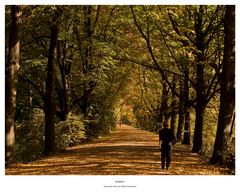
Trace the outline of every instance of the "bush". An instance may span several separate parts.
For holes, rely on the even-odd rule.
[[[16,138],[15,142],[16,152],[16,160],[22,162],[27,162],[32,161],[38,158],[43,155],[44,143],[44,115],[42,111],[38,110],[36,111],[35,111],[33,115],[33,119],[30,121],[26,121],[22,123],[16,124]]]
[[[122,124],[125,124],[131,126],[132,124],[132,123],[127,116],[123,116],[120,121],[121,121]]]
[[[16,125],[16,140],[15,144],[16,150],[16,160],[20,162],[27,162],[35,160],[39,158],[43,155],[44,147],[44,113],[38,110],[34,113],[32,121],[25,121]],[[69,115],[66,121],[62,121],[58,122],[55,126],[56,134],[55,143],[56,141],[56,150],[62,150],[67,147],[76,145],[84,143],[86,139],[86,130],[83,122],[80,116],[74,115]]]
[[[225,148],[223,156],[224,154],[224,162],[223,162],[225,166],[226,166],[231,170],[234,172],[235,172],[235,137],[232,137],[227,144],[227,148],[226,146]]]
[[[60,122],[56,124],[56,146],[57,150],[61,150],[67,148],[65,147],[69,147],[81,144],[85,142],[86,138],[86,130],[83,122],[81,116],[72,114],[67,117],[67,120],[63,121],[60,121]]]
[[[86,128],[86,140],[87,142],[91,141],[95,138],[97,138],[100,134],[100,129],[98,127],[99,122],[96,120],[84,120],[84,124]]]

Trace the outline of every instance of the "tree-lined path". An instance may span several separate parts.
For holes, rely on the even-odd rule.
[[[107,137],[103,137],[96,140],[89,144],[81,145],[69,148],[63,153],[51,156],[26,164],[14,164],[6,169],[6,175],[211,175],[228,174],[226,169],[217,168],[205,162],[196,154],[190,152],[189,148],[178,143],[174,147],[172,159],[172,164],[169,171],[163,170],[161,168],[159,147],[158,144],[158,135],[126,125],[116,127],[118,128]]]
[[[198,154],[204,153],[209,159],[210,164],[230,167],[231,173],[235,173],[235,5],[73,5],[7,5],[5,9],[5,119],[5,162],[7,174],[117,174],[140,175],[183,174],[224,174],[223,170],[215,169],[199,159]],[[125,126],[117,128],[116,132],[109,135],[118,122],[142,128],[155,134],[166,122],[184,145],[176,144],[173,154],[173,163],[170,172],[160,170],[160,157],[157,135]],[[15,164],[15,162],[33,162],[28,164]],[[83,146],[76,146],[84,143],[89,143]]]

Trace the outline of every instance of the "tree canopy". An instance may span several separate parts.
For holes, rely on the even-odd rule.
[[[163,122],[170,122],[170,127],[177,136],[178,141],[191,146],[192,152],[205,153],[208,157],[217,153],[214,163],[219,163],[223,158],[227,161],[235,156],[234,112],[235,106],[233,94],[229,101],[233,107],[221,106],[226,89],[235,90],[234,81],[234,61],[228,58],[234,57],[235,25],[226,23],[230,17],[235,18],[235,6],[211,5],[85,5],[20,5],[5,7],[6,61],[6,82],[13,83],[6,85],[6,92],[18,93],[12,96],[6,95],[6,119],[9,123],[6,128],[6,138],[14,131],[16,139],[12,136],[6,145],[15,148],[9,151],[10,159],[29,161],[40,156],[44,153],[48,154],[67,147],[88,142],[95,138],[115,130],[116,124],[126,124],[157,133],[162,128]],[[10,77],[11,57],[15,58],[20,57],[19,65],[20,69],[11,73],[17,81]],[[221,131],[216,135],[219,124],[224,124],[228,132]],[[19,41],[20,51],[16,51],[13,46],[15,41]],[[221,116],[221,122],[219,111],[221,107],[229,110]],[[215,137],[228,138],[220,143],[216,144]],[[224,116],[230,116],[228,122],[224,123]],[[27,156],[28,150],[32,150],[33,155]],[[215,150],[218,145],[225,145],[219,149]],[[21,13],[16,17],[16,9]],[[15,97],[16,102],[9,99]],[[230,74],[225,79],[224,74]],[[10,104],[16,107],[10,109]],[[229,39],[234,43],[228,44]]]

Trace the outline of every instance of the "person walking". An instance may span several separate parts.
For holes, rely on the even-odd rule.
[[[175,137],[173,132],[170,128],[169,130],[168,122],[164,122],[163,125],[164,128],[159,131],[159,147],[161,144],[161,157],[162,169],[164,169],[166,163],[166,169],[168,170],[171,163],[171,157],[172,147],[176,142],[176,137]]]

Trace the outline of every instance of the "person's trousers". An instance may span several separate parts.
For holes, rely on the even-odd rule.
[[[165,168],[165,164],[166,164],[166,169],[168,169],[171,163],[171,153],[172,149],[171,151],[171,146],[162,146],[161,149],[161,157],[162,169],[163,169]]]

